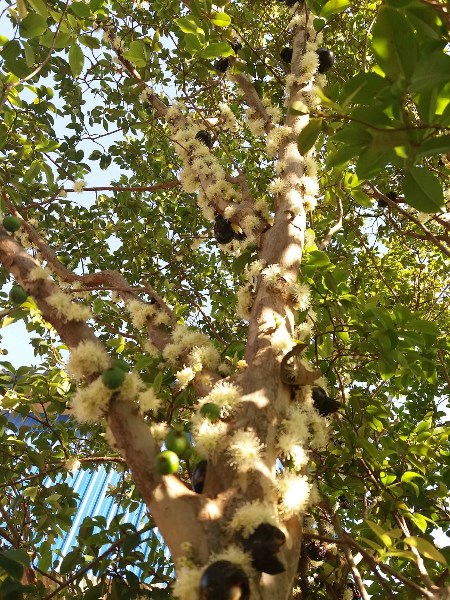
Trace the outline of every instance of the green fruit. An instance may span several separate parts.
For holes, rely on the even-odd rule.
[[[118,358],[113,360],[113,367],[118,368],[125,372],[126,374],[129,370],[129,366],[127,362],[123,359],[122,358]]]
[[[22,221],[18,218],[11,215],[9,215],[4,217],[3,222],[3,227],[8,231],[12,233],[13,233],[19,230],[22,224]]]
[[[110,389],[116,389],[120,387],[123,383],[125,378],[125,372],[121,369],[117,367],[113,367],[103,372],[101,378],[104,385]]]
[[[165,444],[167,449],[175,453],[179,456],[181,456],[187,451],[190,446],[190,441],[188,435],[183,431],[179,431],[172,429],[168,433],[165,439]]]
[[[200,414],[212,421],[217,421],[220,417],[220,408],[217,404],[213,403],[205,403],[201,408],[200,410]]]
[[[13,285],[9,293],[9,298],[12,304],[22,304],[27,299],[28,295],[26,291],[22,286],[18,285]]]
[[[165,475],[176,472],[179,466],[179,459],[176,453],[170,450],[166,450],[158,454],[155,459],[154,465],[157,472],[161,475]]]
[[[67,266],[71,262],[72,258],[69,253],[64,253],[59,256],[59,260],[63,265]]]

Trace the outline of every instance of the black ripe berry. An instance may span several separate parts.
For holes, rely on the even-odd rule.
[[[317,541],[312,541],[305,545],[305,552],[307,556],[310,560],[317,561],[325,560],[324,559],[326,555],[326,550],[325,546],[321,544]]]
[[[211,149],[213,143],[211,134],[207,131],[205,130],[201,130],[199,131],[198,131],[195,137],[198,140],[204,143],[207,147]]]
[[[250,596],[250,589],[248,577],[244,571],[238,566],[226,560],[220,560],[207,567],[202,576],[200,581],[199,592],[199,600],[249,600]]]
[[[285,47],[281,50],[280,55],[281,58],[285,63],[289,64],[291,63],[293,54],[293,49],[290,47]]]
[[[285,0],[285,4],[289,7],[290,7],[294,6],[297,2],[301,3],[301,0]]]
[[[235,38],[231,44],[230,44],[234,52],[237,54],[238,51],[243,47],[241,42],[236,38]]]
[[[320,48],[316,50],[319,60],[318,72],[322,74],[330,70],[333,65],[335,61],[334,53],[327,48]]]
[[[340,507],[344,509],[349,509],[351,506],[351,504],[347,497],[343,494],[339,496],[338,495],[338,499]]]
[[[204,485],[206,477],[207,467],[207,460],[202,460],[195,466],[192,472],[191,479],[191,483],[193,491],[199,494],[203,492]]]
[[[386,197],[395,202],[397,200],[397,196],[396,192],[393,191],[389,191],[386,193]]]
[[[396,192],[392,191],[388,191],[385,195],[386,195],[386,197],[395,202],[397,201],[397,196]],[[385,200],[381,199],[380,198],[377,202],[379,208],[383,208],[389,205],[388,204]]]
[[[321,416],[326,416],[335,412],[338,411],[341,406],[341,404],[335,400],[327,396],[325,391],[320,387],[314,387],[312,393],[313,403],[315,408]]]
[[[225,219],[222,215],[218,215],[215,220],[214,229],[214,235],[216,239],[219,244],[226,244],[232,241],[235,237],[235,233],[229,221]]]
[[[230,65],[228,58],[220,58],[214,63],[214,67],[217,71],[221,73],[225,73],[229,67]]]
[[[261,523],[250,536],[243,541],[243,549],[252,556],[252,566],[258,571],[274,575],[284,572],[286,570],[284,565],[280,560],[277,555],[281,547],[285,542],[285,535],[279,528],[267,523]]]

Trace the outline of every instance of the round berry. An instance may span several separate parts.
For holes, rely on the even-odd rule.
[[[154,462],[155,470],[161,475],[165,475],[169,474],[174,473],[178,470],[179,464],[179,460],[178,455],[174,452],[169,450],[165,450],[157,455]]]
[[[21,286],[19,285],[13,285],[9,293],[9,299],[11,303],[16,305],[21,304],[27,299],[28,295],[27,291]]]
[[[101,377],[104,385],[110,389],[116,389],[120,387],[123,383],[125,378],[125,372],[121,368],[113,367],[103,372]]]
[[[3,227],[8,231],[12,233],[17,232],[20,228],[22,223],[21,219],[11,215],[9,215],[4,217],[3,222]]]

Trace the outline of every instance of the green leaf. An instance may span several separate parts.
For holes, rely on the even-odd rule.
[[[420,92],[431,89],[436,89],[448,83],[450,76],[450,56],[444,53],[438,54],[433,53],[423,56],[418,63],[413,74],[410,86],[410,90],[414,92]]]
[[[417,47],[413,29],[405,15],[398,10],[389,6],[382,6],[379,12],[374,26],[372,32],[372,47],[378,63],[386,74],[391,80],[396,81],[403,79],[409,80],[414,72],[417,56]]]
[[[124,56],[137,67],[145,67],[148,63],[149,56],[147,56],[147,48],[145,43],[140,40],[136,40],[131,42],[129,48],[124,52]]]
[[[435,323],[428,321],[420,319],[412,319],[407,324],[409,329],[437,337],[441,334],[439,327]]]
[[[407,471],[405,472],[404,472],[401,478],[402,483],[403,482],[408,482],[415,478],[419,477],[425,481],[427,481],[425,477],[419,473],[412,471]]]
[[[229,26],[231,22],[231,18],[227,13],[223,12],[216,12],[218,13],[214,13],[212,19],[211,18],[212,23],[219,27],[227,27]]]
[[[28,2],[33,9],[39,14],[43,17],[46,18],[48,17],[48,12],[46,4],[43,0],[28,0]]]
[[[363,180],[372,178],[382,171],[392,157],[392,151],[383,151],[377,152],[367,149],[360,151],[360,156],[356,166],[356,173],[359,179]]]
[[[320,12],[320,16],[326,19],[335,14],[343,12],[347,8],[352,5],[349,0],[328,0],[322,8]]]
[[[288,110],[289,114],[298,115],[302,115],[309,114],[310,109],[308,107],[305,103],[299,100],[297,100],[290,105]]]
[[[201,50],[200,55],[204,58],[208,59],[212,59],[223,56],[226,57],[234,54],[233,50],[230,45],[224,42],[217,42],[210,44],[205,48]]]
[[[442,553],[437,550],[433,544],[422,538],[415,536],[411,536],[404,538],[403,542],[407,544],[408,546],[416,548],[421,555],[434,561],[439,562],[445,565],[448,563]]]
[[[308,266],[313,266],[317,268],[327,266],[331,264],[330,258],[326,252],[317,250],[315,250],[310,252],[305,256],[306,262]]]
[[[203,44],[200,40],[197,34],[187,33],[184,37],[184,42],[186,51],[193,55],[197,54],[203,48]]]
[[[450,135],[445,135],[443,136],[434,137],[428,140],[421,144],[417,153],[415,157],[419,158],[436,154],[445,154],[450,152]]]
[[[31,38],[38,37],[46,31],[47,27],[47,21],[45,17],[41,15],[34,13],[30,13],[25,19],[21,21],[19,28],[20,35],[25,38]]]
[[[373,201],[366,193],[361,190],[352,190],[351,194],[352,198],[356,201],[356,203],[363,207],[367,208],[371,208],[373,205]]]
[[[35,55],[33,49],[29,43],[24,41],[23,44],[25,52],[25,57],[27,66],[30,68],[34,65],[35,61]]]
[[[299,133],[297,140],[297,144],[299,151],[302,155],[306,154],[314,145],[321,131],[322,125],[322,119],[318,118],[310,119],[310,120],[306,127]]]
[[[372,521],[368,520],[364,520],[364,521],[368,526],[377,536],[383,543],[385,546],[390,547],[392,544],[392,540],[385,530],[381,528],[378,524]]]
[[[438,177],[423,167],[412,167],[404,178],[402,186],[405,198],[409,205],[424,213],[434,213],[439,212],[444,205],[444,197],[441,183]]]
[[[89,18],[91,15],[90,4],[82,1],[77,1],[79,2],[72,2],[70,5],[70,10],[77,16],[84,19],[85,18]]]
[[[409,519],[423,532],[421,533],[425,533],[427,526],[427,522],[426,518],[422,515],[418,513],[412,513],[408,515]]]
[[[69,50],[69,63],[72,74],[76,79],[80,75],[83,68],[84,62],[84,55],[79,45],[74,43]]]
[[[6,552],[0,552],[0,569],[4,570],[9,576],[16,580],[21,580],[23,576],[24,570],[24,566],[19,562],[8,557]]]
[[[197,34],[199,33],[204,35],[204,30],[197,24],[196,20],[192,17],[181,17],[174,20],[180,29],[185,33],[190,33]]]

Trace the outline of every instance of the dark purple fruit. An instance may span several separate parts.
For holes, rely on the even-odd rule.
[[[225,219],[222,215],[218,215],[215,220],[214,229],[214,234],[215,238],[219,244],[226,244],[232,241],[235,237],[235,233],[229,221]]]
[[[236,38],[235,38],[231,44],[230,44],[234,52],[237,54],[238,51],[243,47],[241,42]]]
[[[338,496],[338,498],[339,504],[341,508],[348,509],[351,507],[351,503],[350,502],[346,496],[342,494],[343,495]]]
[[[250,536],[243,541],[243,549],[252,556],[252,566],[258,571],[274,575],[282,573],[286,570],[285,566],[280,560],[277,555],[281,547],[285,542],[285,535],[279,528],[267,523],[262,523],[257,528]]]
[[[393,191],[389,191],[385,194],[386,196],[386,197],[395,202],[397,199],[397,193]]]
[[[281,58],[285,63],[289,64],[291,63],[293,54],[293,49],[290,47],[285,47],[281,50],[280,55]]]
[[[192,472],[191,479],[191,483],[193,491],[199,494],[203,492],[204,485],[206,477],[207,467],[208,464],[206,460],[202,460],[195,466]]]
[[[250,600],[250,589],[248,577],[242,569],[229,561],[221,560],[212,564],[204,571],[200,581],[199,592],[199,600]]]
[[[225,73],[229,67],[230,65],[228,58],[219,58],[214,64],[214,67],[217,71],[221,73]]]
[[[385,195],[386,195],[386,197],[395,202],[397,200],[397,196],[396,192],[392,191],[388,191]],[[379,208],[384,208],[388,206],[388,203],[383,199],[378,199],[377,204]]]
[[[316,50],[319,60],[318,72],[322,74],[325,73],[331,69],[335,61],[334,53],[327,48],[320,48]]]
[[[325,546],[318,541],[312,541],[305,545],[305,552],[307,556],[310,560],[319,561],[324,560],[326,556],[327,551]]]
[[[289,7],[291,7],[295,5],[298,1],[299,4],[303,3],[303,0],[285,0],[285,4]]]
[[[198,140],[204,143],[207,147],[211,149],[213,142],[211,134],[207,131],[205,130],[201,130],[199,131],[198,131],[195,137]]]
[[[322,387],[314,387],[312,393],[313,403],[315,408],[321,416],[326,416],[335,412],[338,411],[342,404],[333,399],[328,397]]]

